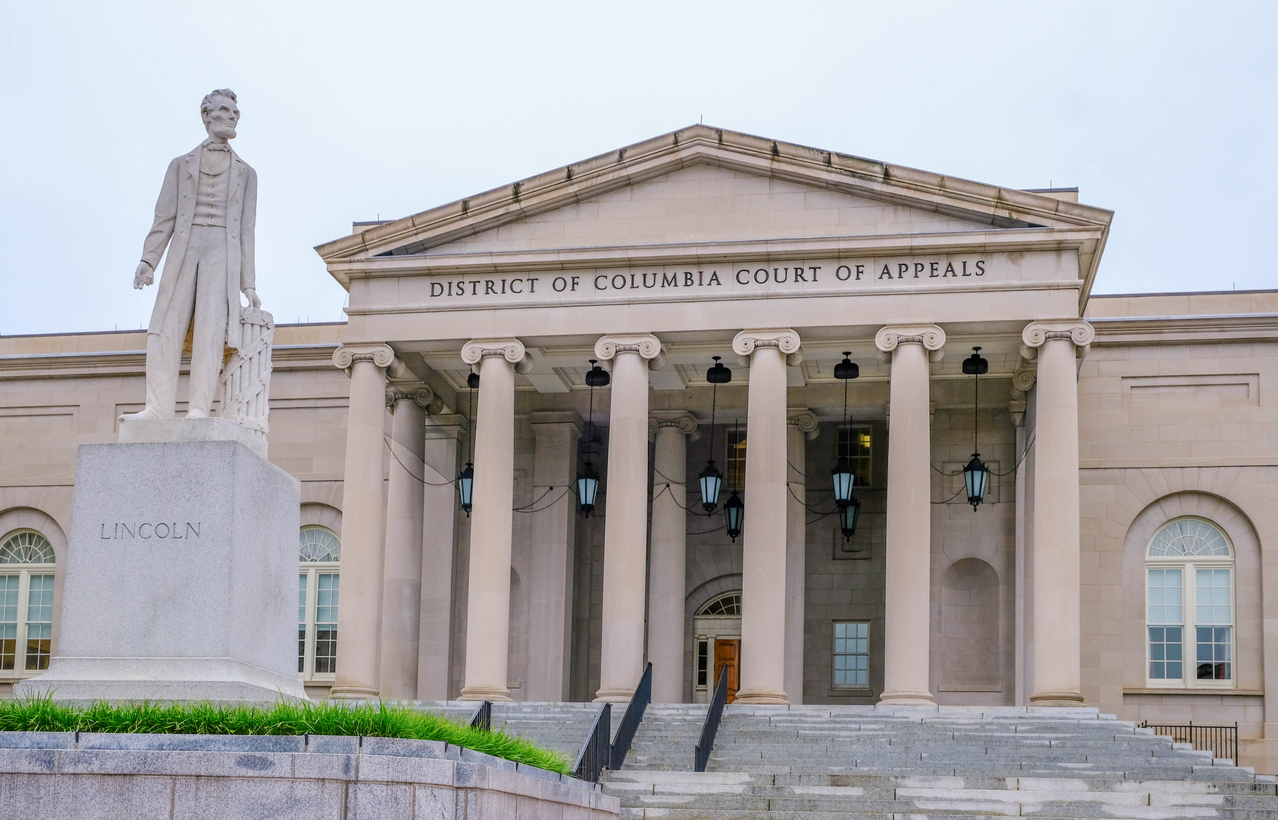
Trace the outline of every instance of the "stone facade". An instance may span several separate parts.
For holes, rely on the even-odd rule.
[[[681,482],[686,534],[681,700],[700,700],[698,616],[721,595],[746,590],[740,617],[776,592],[776,559],[802,531],[802,584],[788,583],[783,613],[738,624],[745,687],[770,694],[783,679],[790,702],[868,704],[888,695],[962,706],[1082,702],[1133,720],[1240,724],[1243,763],[1278,770],[1278,686],[1264,660],[1278,657],[1273,549],[1277,533],[1278,404],[1269,389],[1278,368],[1278,292],[1091,296],[1112,214],[1078,203],[1075,190],[1011,190],[696,126],[394,222],[357,224],[353,235],[318,248],[331,274],[350,291],[349,323],[277,327],[271,400],[270,459],[302,481],[301,524],[324,526],[343,541],[340,631],[362,648],[343,643],[336,675],[308,680],[309,691],[443,700],[472,692],[532,701],[624,697],[622,679],[653,651],[634,639],[638,607],[648,608],[641,539],[608,534],[609,515],[671,515],[653,500]],[[47,536],[60,562],[69,520],[75,446],[116,439],[115,418],[142,403],[142,332],[0,338],[0,535],[29,527]],[[1231,544],[1232,669],[1226,681],[1161,683],[1147,677],[1146,552],[1155,530],[1182,517],[1211,521]],[[867,436],[856,534],[841,536],[828,477],[844,430],[844,384],[832,375],[845,350],[861,371],[848,387],[847,422]],[[660,480],[652,434],[646,469],[612,472],[619,446],[642,462],[641,418],[668,419],[691,413],[697,429],[682,436],[686,474]],[[747,493],[744,537],[729,539],[720,513],[701,515],[696,476],[711,457]],[[784,378],[785,410],[814,417],[801,449],[751,403],[751,380]],[[835,684],[834,633],[837,622],[869,624],[865,685]],[[746,547],[761,521],[760,490],[788,460],[786,520],[802,512],[803,524]],[[587,457],[607,479],[596,514],[579,516],[569,484]],[[994,475],[977,510],[965,503],[960,472],[976,446]],[[760,636],[798,611],[803,622],[756,674]],[[476,463],[475,510],[460,513],[452,480],[468,461]],[[974,383],[961,364],[977,345],[989,363],[974,413]],[[593,358],[612,369],[612,384],[591,394],[583,379]],[[732,381],[713,390],[704,377],[714,355],[733,369]],[[492,527],[493,494],[509,492],[510,523]],[[481,459],[510,470],[508,490],[484,480]],[[506,620],[470,600],[476,590],[510,610]],[[738,464],[727,448],[743,437],[749,445]],[[763,344],[733,350],[742,330]],[[490,392],[466,386],[473,365]],[[509,549],[509,568],[484,563]],[[421,575],[401,568],[420,551]]]

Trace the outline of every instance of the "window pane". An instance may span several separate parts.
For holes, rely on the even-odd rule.
[[[298,639],[299,643],[298,668],[299,674],[304,673],[306,626],[306,609],[307,573],[299,573],[299,582]]]
[[[1147,624],[1182,624],[1182,570],[1178,568],[1170,569],[1151,569],[1147,573]]]
[[[1181,662],[1181,627],[1149,626],[1148,630],[1149,636],[1149,678],[1155,680],[1173,680],[1182,678],[1183,670]]]
[[[861,622],[835,622],[834,631],[833,677],[835,687],[868,687],[868,624]]]
[[[27,627],[25,668],[32,671],[47,669],[51,652],[51,639],[53,592],[54,575],[30,575],[27,614]]]
[[[14,670],[17,642],[17,620],[19,575],[2,575],[0,579],[0,670]]]
[[[697,685],[702,687],[707,686],[708,670],[708,640],[698,640],[697,680]]]
[[[317,582],[316,631],[314,658],[314,671],[318,674],[335,674],[337,646],[339,578],[338,573],[319,573],[316,578]]]
[[[1231,626],[1200,626],[1196,628],[1197,638],[1197,680],[1231,680]]]

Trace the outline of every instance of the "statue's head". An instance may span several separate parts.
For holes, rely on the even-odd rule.
[[[235,93],[229,89],[217,89],[204,96],[201,105],[201,116],[209,135],[226,140],[236,137],[236,127],[240,114]]]

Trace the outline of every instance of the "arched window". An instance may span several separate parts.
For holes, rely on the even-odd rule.
[[[732,616],[739,617],[741,613],[741,592],[730,592],[719,596],[707,603],[696,615],[701,616]]]
[[[1169,521],[1154,534],[1147,551],[1147,582],[1148,678],[1150,686],[1181,687],[1215,687],[1234,685],[1234,593],[1233,576],[1234,552],[1225,534],[1215,525],[1201,518],[1185,517]]]
[[[0,675],[19,675],[47,669],[51,653],[55,556],[50,542],[38,532],[27,528],[8,533],[0,541]]]
[[[300,677],[305,681],[331,681],[335,679],[339,586],[340,539],[332,531],[320,526],[306,526],[301,529],[299,539],[299,654],[298,665]]]

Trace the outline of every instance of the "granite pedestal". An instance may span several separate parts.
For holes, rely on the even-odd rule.
[[[306,697],[297,675],[297,535],[299,527],[300,483],[234,440],[83,445],[79,448],[59,640],[48,671],[15,686],[16,695],[52,693],[55,699],[267,700]]]

